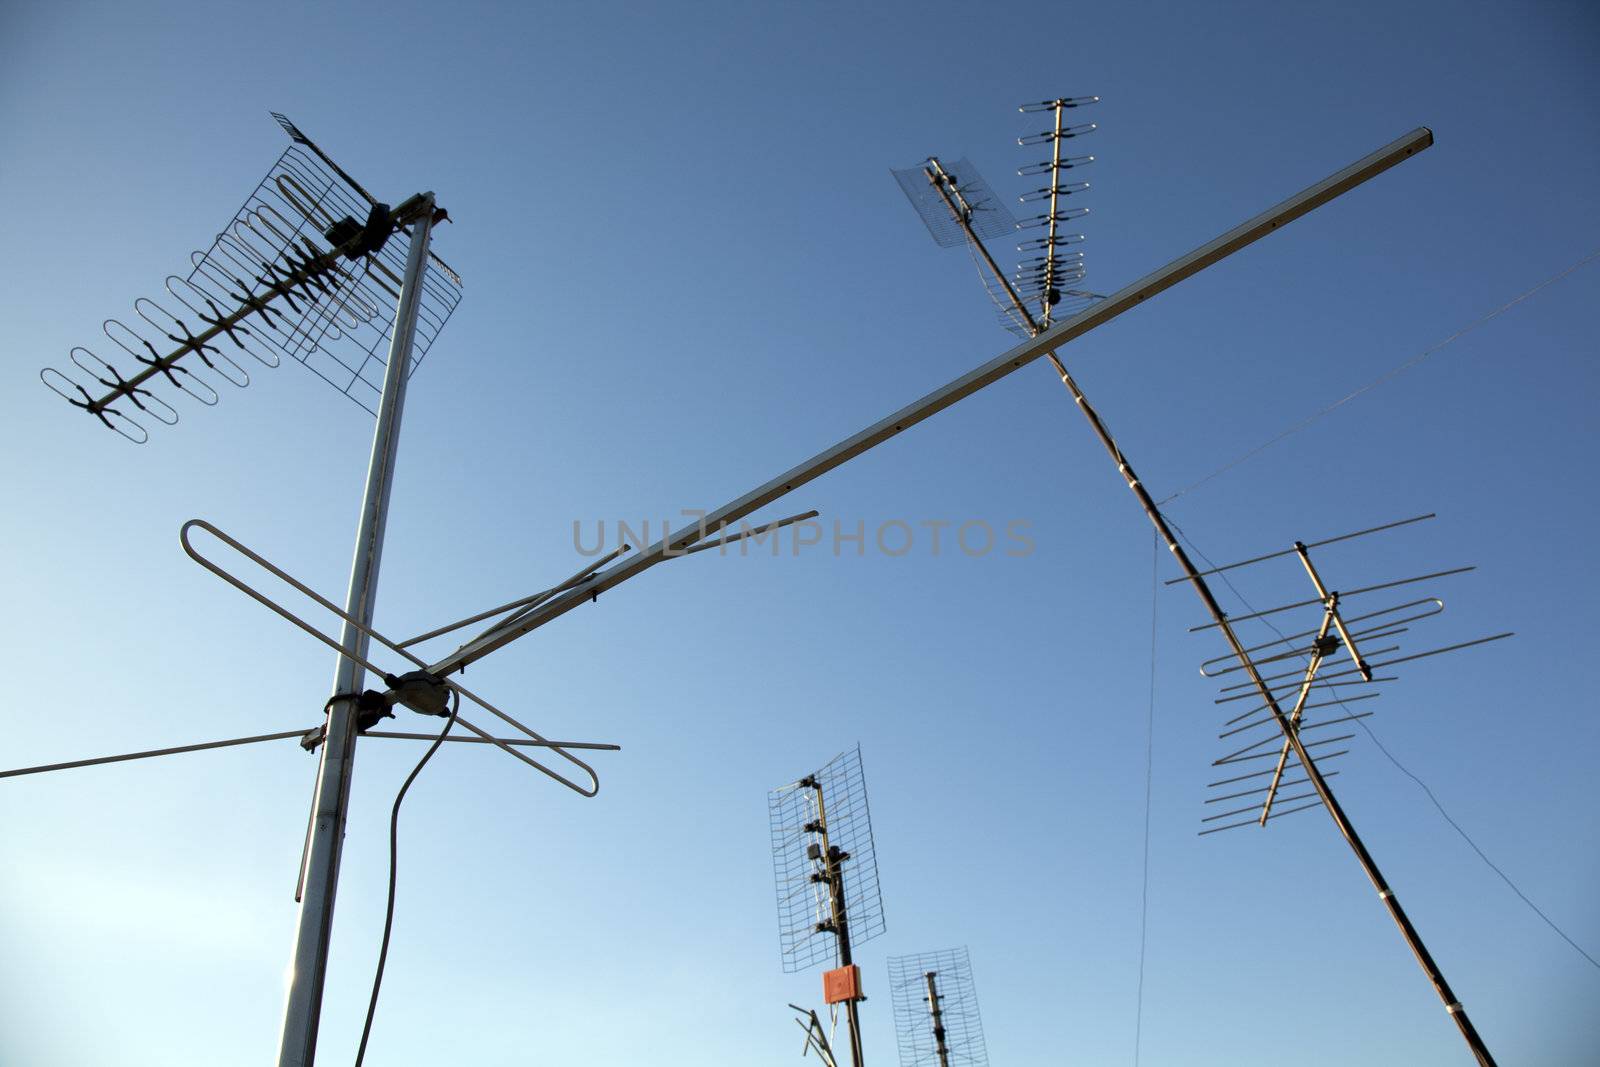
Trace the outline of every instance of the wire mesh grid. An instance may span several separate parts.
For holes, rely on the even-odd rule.
[[[820,963],[837,962],[837,938],[830,929],[818,930],[818,925],[831,920],[827,884],[815,877],[822,865],[808,853],[808,846],[822,842],[817,828],[819,790],[803,783],[814,781],[819,787],[828,844],[849,854],[841,865],[847,923],[851,943],[856,946],[884,932],[885,924],[875,851],[859,746],[840,754],[814,774],[769,793],[769,816],[779,921],[781,955],[785,972],[798,972]]]
[[[312,288],[304,285],[252,320],[262,328],[257,332],[280,354],[297,360],[371,413],[376,411],[409,243],[408,232],[397,231],[378,252],[354,261],[342,261],[335,272]],[[365,220],[371,206],[364,192],[308,146],[296,142],[286,149],[206,252],[195,252],[188,283],[222,306],[239,303],[234,294],[254,294],[283,270],[278,264],[328,251],[326,229],[343,219]],[[431,256],[424,277],[410,370],[413,374],[461,298],[461,280],[441,261]]]
[[[939,1058],[932,1011],[928,999],[928,974],[932,971],[940,1010],[939,1024],[944,1029],[948,1063],[954,1067],[985,1067],[989,1064],[968,950],[964,947],[888,959],[890,987],[901,1067],[938,1066]]]
[[[979,237],[994,238],[1014,236],[1017,226],[1015,217],[968,160],[963,158],[951,164],[941,164],[956,192],[971,209],[970,222],[973,230]],[[923,166],[890,170],[939,247],[951,247],[966,241],[965,233],[937,188],[930,180]]]

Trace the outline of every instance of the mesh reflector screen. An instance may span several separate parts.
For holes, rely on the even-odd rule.
[[[818,790],[796,782],[769,793],[769,814],[778,910],[781,955],[785,972],[799,971],[821,963],[837,963],[837,938],[832,931],[817,931],[817,924],[831,920],[827,884],[812,877],[822,871],[822,864],[808,854],[808,846],[821,843],[821,833],[805,828],[818,819]],[[859,746],[839,755],[812,776],[820,786],[828,843],[850,854],[842,864],[846,917],[852,946],[857,946],[885,931],[885,922]]]

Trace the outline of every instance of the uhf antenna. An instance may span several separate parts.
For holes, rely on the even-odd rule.
[[[965,947],[888,959],[888,967],[901,1067],[988,1067],[988,1060],[968,951]]]
[[[195,251],[184,274],[167,276],[162,299],[138,298],[131,319],[105,319],[102,331],[108,344],[72,348],[67,372],[48,366],[39,376],[54,393],[133,443],[145,443],[152,424],[177,424],[181,403],[218,404],[220,383],[242,388],[250,383],[246,362],[276,368],[284,357],[299,361],[375,416],[381,399],[387,355],[403,334],[407,372],[414,371],[462,297],[460,276],[427,249],[427,232],[421,235],[426,268],[419,271],[412,306],[401,308],[409,244],[416,242],[420,216],[428,215],[426,230],[445,216],[425,193],[410,198],[393,210],[375,200],[283,115],[273,114],[292,141],[205,252]],[[396,314],[404,310],[408,324],[396,331]]]
[[[836,965],[823,974],[824,998],[829,1005],[845,1004],[853,1067],[864,1067],[858,1004],[864,999],[859,966],[854,963],[852,948],[885,931],[885,923],[859,746],[836,757],[820,770],[769,793],[769,815],[779,918],[781,956],[785,972],[795,972],[825,961]]]
[[[1048,329],[1057,314],[1078,311],[1101,297],[1075,287],[1086,275],[1082,249],[1083,233],[1067,233],[1062,226],[1090,214],[1075,198],[1089,191],[1090,184],[1074,174],[1095,161],[1093,155],[1067,153],[1066,143],[1095,132],[1096,124],[1069,122],[1067,112],[1099,102],[1098,96],[1055,99],[1021,106],[1022,113],[1046,112],[1053,115],[1053,129],[1017,138],[1019,146],[1050,145],[1051,158],[1019,168],[1018,176],[1041,177],[1047,184],[1021,195],[1018,202],[1048,209],[1018,222],[965,158],[949,165],[932,155],[921,166],[891,171],[938,245],[946,247],[965,242],[980,265],[980,274],[1006,329],[1028,338]],[[1008,278],[983,241],[1036,229],[1044,233],[1022,240],[1015,249],[1026,257]]]

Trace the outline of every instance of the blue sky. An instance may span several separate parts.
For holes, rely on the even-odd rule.
[[[13,5],[0,12],[0,186],[7,204],[6,570],[7,766],[310,726],[328,694],[330,655],[183,558],[177,527],[204,516],[328,594],[344,589],[371,420],[311,375],[289,365],[134,449],[65,408],[34,379],[204,246],[284,146],[267,110],[284,111],[383,199],[432,188],[452,215],[436,246],[466,280],[462,306],[412,384],[378,607],[378,628],[399,637],[538,587],[576,570],[572,521],[654,519],[721,503],[1007,347],[964,253],[935,249],[886,171],[929,155],[968,156],[1002,193],[1021,193],[1018,102],[1097,93],[1087,283],[1107,293],[1419,124],[1435,130],[1436,147],[1062,352],[1158,497],[1190,483],[1598,249],[1597,16],[1585,5],[549,5]],[[469,684],[550,735],[616,742],[595,801],[564,793],[499,753],[446,749],[406,801],[396,936],[369,1063],[793,1063],[801,1048],[785,1003],[821,1001],[817,974],[783,975],[778,959],[764,795],[860,741],[869,785],[888,932],[862,946],[867,1055],[893,1062],[886,957],[968,945],[994,1063],[1116,1063],[1133,1061],[1152,631],[1149,527],[1048,369],[1034,366],[774,506],[844,522],[1028,521],[1032,555],[702,556],[659,568],[475,667]],[[1514,641],[1405,668],[1371,727],[1515,881],[1593,955],[1600,946],[1596,806],[1583,758],[1600,740],[1587,678],[1595,426],[1591,264],[1171,507],[1171,516],[1218,562],[1430,510],[1439,521],[1325,556],[1346,587],[1467,562],[1481,569],[1437,588],[1450,607],[1410,648],[1515,629]],[[0,1061],[30,1065],[259,1063],[274,1052],[312,759],[288,743],[4,781]],[[1461,1042],[1327,818],[1307,812],[1262,831],[1195,837],[1219,716],[1195,664],[1220,652],[1191,596],[1175,586],[1157,596],[1143,1063],[1463,1063]],[[1600,975],[1525,908],[1363,735],[1333,785],[1501,1062],[1566,1064],[1600,1055]],[[388,806],[418,749],[374,741],[361,746],[321,1040],[325,1063],[353,1055],[381,927]],[[1261,568],[1237,582],[1256,605],[1302,597],[1299,573]]]

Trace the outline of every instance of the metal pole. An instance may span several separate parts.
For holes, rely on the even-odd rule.
[[[1311,689],[1324,658],[1328,631],[1331,623],[1336,616],[1336,605],[1330,602],[1312,645],[1312,650],[1294,706],[1289,717],[1290,726],[1297,731]],[[1258,824],[1264,826],[1270,817],[1271,809],[1284,773],[1290,752],[1290,746],[1286,741],[1281,749],[1267,792]]]
[[[812,787],[816,790],[821,854],[824,866],[824,877],[829,891],[832,923],[838,942],[839,967],[850,967],[853,962],[848,927],[841,862],[843,855],[837,854],[828,839],[824,797],[821,783],[812,779]],[[857,1000],[853,998],[845,1001],[853,1067],[863,1067],[864,1063]]]
[[[1053,154],[1050,176],[1051,186],[1045,255],[1045,273],[1041,309],[1041,328],[1047,328],[1051,325],[1053,304],[1051,297],[1055,290],[1054,266],[1057,231],[1057,210],[1058,206],[1063,118],[1066,101],[1060,98],[1055,102]]]
[[[939,1004],[940,998],[936,985],[936,971],[925,972],[925,978],[928,992],[927,997],[930,1009],[939,1067],[949,1067],[948,1050],[946,1044],[946,1032],[942,1022],[942,1012]]]
[[[357,722],[356,701],[365,673],[355,658],[365,658],[368,639],[359,627],[345,621],[333,692],[327,706],[326,738],[320,762],[302,882],[301,904],[280,1042],[279,1067],[310,1067],[314,1061],[343,837],[347,816]],[[353,559],[346,612],[366,627],[371,625],[408,371],[417,320],[433,214],[433,196],[429,192],[412,224],[411,242],[394,324]]]
[[[1302,743],[1297,729],[1290,723],[1206,583],[1172,533],[1158,507],[1075,382],[1052,352],[1049,357],[1081,410],[1188,579],[1271,712],[1327,811],[1359,862],[1481,1067],[1494,1067],[1496,1063],[1400,904]]]

